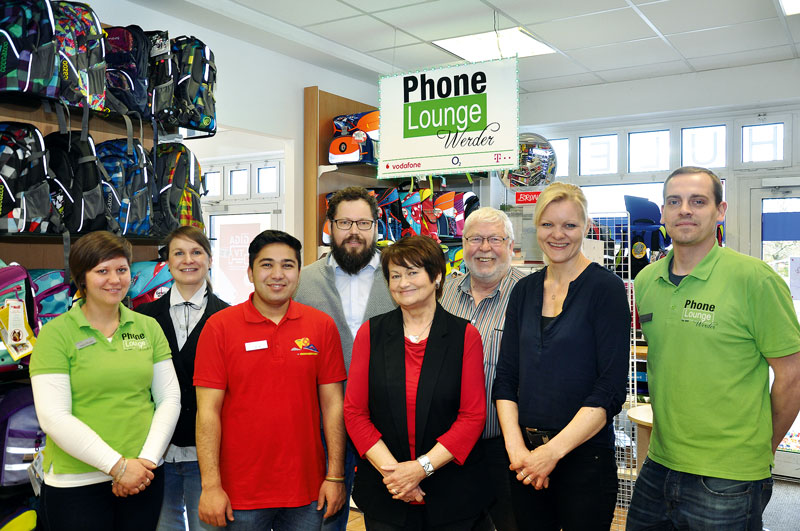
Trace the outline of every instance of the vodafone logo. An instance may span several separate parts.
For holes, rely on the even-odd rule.
[[[535,192],[516,192],[515,199],[516,204],[534,204],[538,202],[538,198],[541,193],[539,190]]]

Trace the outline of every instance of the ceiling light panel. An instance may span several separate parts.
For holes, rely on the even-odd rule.
[[[448,39],[432,41],[438,46],[468,61],[473,62],[518,56],[523,57],[555,53],[553,49],[535,39],[521,28],[511,28],[509,29],[489,32]]]

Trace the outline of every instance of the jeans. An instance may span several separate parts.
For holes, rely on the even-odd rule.
[[[167,463],[163,464],[165,480],[164,497],[161,512],[159,517],[157,531],[185,531],[187,522],[189,531],[204,531],[214,529],[213,527],[200,521],[198,515],[198,508],[201,491],[201,480],[197,461],[188,461],[184,462]],[[184,518],[184,507],[187,515]]]
[[[44,485],[41,494],[41,504],[38,511],[39,529],[50,531],[145,531],[155,529],[163,497],[164,482],[163,467],[159,467],[153,471],[155,477],[143,492],[125,497],[117,497],[113,495],[110,481],[86,486],[62,488]]]
[[[559,461],[549,476],[549,488],[538,490],[517,480],[515,472],[510,472],[512,501],[519,529],[530,531],[608,531],[613,520],[618,484],[616,463],[613,449],[583,445],[576,448]]]
[[[627,518],[626,531],[654,530],[743,531],[762,531],[762,513],[772,494],[773,481],[771,477],[755,481],[742,481],[709,477],[674,471],[647,458],[644,463],[636,482]]]
[[[308,531],[320,528],[325,508],[317,511],[317,500],[308,505],[299,507],[287,508],[275,508],[233,511],[234,521],[227,521],[227,527],[218,529],[225,529],[229,531],[267,531],[271,529],[275,531]]]
[[[497,531],[514,531],[518,529],[514,515],[511,499],[509,468],[510,463],[502,436],[479,440],[476,446],[481,445],[489,479],[489,488],[495,500],[489,508],[489,513],[493,524]]]
[[[350,506],[350,496],[352,492],[357,461],[357,453],[348,437],[346,448],[344,474],[345,480],[344,484],[346,497],[342,509],[334,515],[324,520],[321,527],[322,531],[346,531],[349,516]],[[323,438],[323,446],[327,454],[327,449]]]

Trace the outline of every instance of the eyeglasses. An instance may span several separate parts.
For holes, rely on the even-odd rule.
[[[362,231],[370,230],[375,222],[375,220],[361,220],[339,219],[333,220],[336,227],[341,230],[349,230],[355,222],[358,229]]]
[[[465,238],[465,240],[469,245],[474,246],[481,246],[485,240],[489,242],[490,246],[494,247],[498,247],[502,245],[505,241],[509,239],[508,237],[490,236],[491,237],[474,236]]]

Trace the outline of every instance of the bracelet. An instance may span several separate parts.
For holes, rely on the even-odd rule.
[[[339,483],[344,483],[346,478],[342,477],[338,477],[326,476],[324,481],[327,481]]]
[[[118,483],[122,478],[123,477],[126,470],[127,464],[127,459],[123,457],[122,459],[122,463],[119,468],[113,479],[113,483]]]

